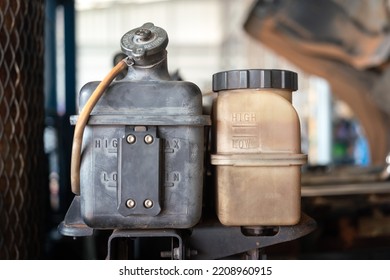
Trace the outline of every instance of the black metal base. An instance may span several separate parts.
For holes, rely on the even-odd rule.
[[[313,231],[316,227],[316,222],[306,214],[302,213],[300,222],[296,225],[292,226],[258,227],[230,227],[222,225],[216,217],[201,222],[193,228],[181,230],[177,229],[146,229],[142,230],[115,229],[109,238],[107,259],[173,259],[177,260],[186,259],[219,259],[237,257],[237,254],[243,254],[244,258],[258,258],[260,249],[273,245],[297,239],[306,235]],[[80,209],[80,197],[76,195],[63,221],[57,228],[62,235],[80,237],[93,235],[94,230],[86,225],[82,219]]]

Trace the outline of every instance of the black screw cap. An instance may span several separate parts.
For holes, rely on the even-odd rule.
[[[213,91],[229,90],[234,89],[251,89],[262,88],[285,89],[289,90],[294,91],[298,89],[298,84],[297,73],[290,71],[286,70],[268,69],[244,69],[240,70],[235,70],[219,72],[213,75]]]

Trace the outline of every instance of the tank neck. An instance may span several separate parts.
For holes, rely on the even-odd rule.
[[[262,88],[260,89],[242,89],[226,90],[220,91],[219,90],[218,95],[231,94],[235,94],[246,93],[250,92],[254,94],[260,94],[263,92],[269,92],[280,96],[292,104],[292,91],[283,89],[282,89]]]
[[[153,64],[145,65],[139,65],[135,64],[131,66],[128,68],[128,72],[124,79],[129,80],[171,80],[170,73],[169,75],[167,64],[167,58],[166,51],[162,59]]]

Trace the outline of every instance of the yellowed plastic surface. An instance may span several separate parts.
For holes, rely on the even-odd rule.
[[[300,151],[300,126],[298,116],[291,103],[291,92],[284,90],[246,90],[232,90],[220,92],[214,104],[215,144],[215,153],[212,157],[212,164],[216,165],[217,175],[216,183],[217,205],[217,214],[222,224],[231,226],[284,225],[293,225],[299,222],[300,216],[300,168],[307,158]]]
[[[220,222],[225,225],[232,226],[281,225],[293,225],[298,223],[300,218],[300,166],[264,167],[247,167],[217,166],[217,183],[218,187],[217,196],[217,211]]]

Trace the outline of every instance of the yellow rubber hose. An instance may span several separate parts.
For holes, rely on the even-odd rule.
[[[80,168],[81,154],[82,142],[84,130],[89,118],[91,112],[102,95],[107,88],[118,74],[128,66],[128,62],[127,58],[120,61],[108,74],[100,83],[94,91],[79,114],[75,128],[73,140],[71,160],[71,189],[74,194],[79,195],[80,193]]]

